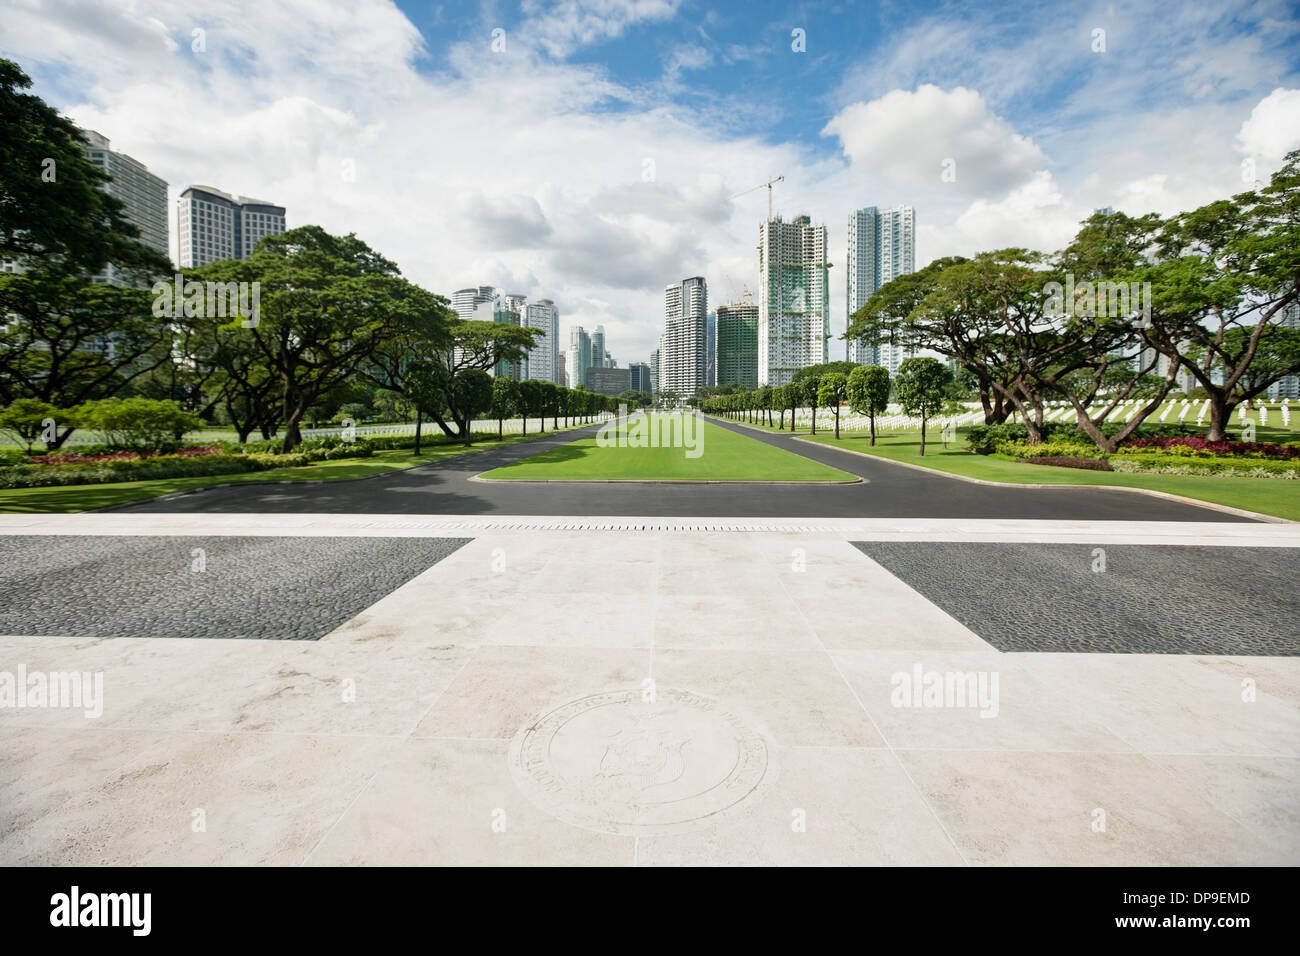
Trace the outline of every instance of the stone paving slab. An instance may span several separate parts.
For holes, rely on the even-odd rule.
[[[1004,652],[850,543],[996,542],[1061,546],[1080,554],[1133,542],[1194,543],[1286,562],[1300,542],[1283,526],[1076,522],[826,522],[734,520],[725,533],[689,530],[689,520],[658,531],[600,520],[343,516],[117,516],[45,516],[21,528],[0,521],[0,538],[50,534],[73,548],[118,537],[181,554],[225,540],[359,542],[378,548],[426,543],[452,549],[315,641],[0,635],[0,681],[19,670],[102,673],[102,714],[71,707],[0,707],[0,864],[381,865],[1017,865],[1300,864],[1300,658],[1189,654]],[[915,672],[986,680],[998,695],[987,702],[897,696]],[[1203,607],[1237,600],[1230,588],[1205,580]]]
[[[100,637],[240,638],[287,640],[316,640],[471,540],[466,538],[409,538],[397,540],[352,537],[78,536],[0,535],[0,633]]]
[[[854,542],[861,551],[1001,651],[1203,654],[1242,656],[1300,656],[1300,549],[1146,545],[1111,545],[1101,548],[1064,544],[929,542]]]

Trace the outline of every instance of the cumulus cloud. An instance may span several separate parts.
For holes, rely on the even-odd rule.
[[[1258,158],[1273,166],[1278,165],[1287,152],[1300,146],[1300,89],[1277,88],[1253,107],[1249,117],[1242,124],[1237,136],[1238,149],[1247,156]]]
[[[945,168],[955,170],[954,185],[958,191],[977,194],[1004,193],[1027,181],[1035,169],[1044,165],[1045,157],[1032,140],[1016,132],[1008,122],[991,112],[979,92],[961,87],[948,91],[927,83],[913,91],[895,90],[879,98],[846,106],[824,127],[823,135],[836,135],[853,165],[879,169],[896,182],[925,186],[939,180]]]
[[[80,0],[9,0],[0,47],[36,78],[36,92],[168,180],[174,193],[197,182],[283,204],[291,226],[314,222],[335,233],[355,232],[427,289],[446,294],[470,285],[489,284],[557,302],[564,342],[571,324],[606,325],[611,351],[624,363],[648,358],[662,328],[663,286],[685,276],[705,274],[715,305],[757,284],[757,229],[767,204],[762,190],[733,201],[727,198],[780,173],[774,208],[787,216],[807,213],[830,228],[833,327],[843,328],[843,266],[847,213],[859,206],[910,203],[918,209],[918,266],[934,257],[1010,245],[1059,249],[1094,206],[1172,212],[1240,189],[1233,133],[1243,151],[1279,156],[1294,139],[1294,90],[1243,103],[1224,102],[1183,112],[1128,107],[1122,142],[1114,142],[1114,111],[1049,132],[1003,107],[1011,76],[923,86],[927,60],[905,90],[858,89],[825,128],[837,141],[780,140],[744,132],[772,122],[768,102],[737,92],[722,116],[676,102],[670,85],[623,86],[597,65],[564,62],[568,53],[674,16],[677,1],[528,3],[504,54],[490,54],[486,32],[430,53],[412,23],[390,2],[208,0],[199,17],[185,0],[139,0],[113,5]],[[919,56],[931,41],[948,57],[977,55],[955,30],[906,43]],[[747,52],[721,43],[711,49],[715,63],[738,59]],[[940,182],[941,160],[957,159],[957,182]],[[707,62],[682,47],[680,71]],[[206,50],[192,50],[191,29],[206,28]],[[1127,102],[1119,89],[1095,102]],[[984,55],[977,62],[999,64],[1009,58]],[[1034,70],[1013,61],[1015,76]]]

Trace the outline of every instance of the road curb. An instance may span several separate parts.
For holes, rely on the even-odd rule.
[[[1151,489],[1136,488],[1130,486],[997,482],[944,472],[924,466],[895,460],[792,435],[795,440],[825,448],[829,448],[860,457],[965,482],[994,487],[1005,488],[1107,490],[1137,493],[1269,523],[1284,524],[1298,523],[1288,519]]]

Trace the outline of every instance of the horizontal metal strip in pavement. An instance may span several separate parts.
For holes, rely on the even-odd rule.
[[[1300,547],[1300,524],[1002,519],[774,518],[701,518],[541,516],[441,516],[435,515],[140,513],[104,512],[76,514],[0,515],[0,534],[295,535],[450,535],[493,532],[746,533],[828,534],[858,540],[1053,542],[1169,543],[1233,545],[1263,547]]]

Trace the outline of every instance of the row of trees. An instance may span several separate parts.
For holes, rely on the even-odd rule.
[[[816,415],[818,408],[826,408],[833,416],[835,437],[839,439],[841,407],[847,404],[851,412],[869,417],[870,443],[876,444],[876,416],[884,413],[892,395],[902,406],[905,413],[921,418],[921,455],[925,453],[927,421],[939,414],[961,408],[954,400],[955,379],[948,366],[930,357],[912,357],[900,363],[898,374],[892,381],[887,370],[880,366],[837,363],[800,370],[789,385],[772,387],[766,385],[746,391],[728,391],[703,398],[699,403],[702,411],[738,419],[765,421],[771,427],[773,412],[778,412],[778,430],[785,430],[785,411],[790,411],[790,428],[794,430],[796,409],[809,408],[811,412],[811,433],[816,434]]]
[[[1065,400],[1075,409],[1079,426],[1105,451],[1112,451],[1170,396],[1180,376],[1190,376],[1210,403],[1209,439],[1223,439],[1234,408],[1257,397],[1284,376],[1300,374],[1300,328],[1287,318],[1300,306],[1300,153],[1296,150],[1265,186],[1171,217],[1096,214],[1086,220],[1070,245],[1051,255],[1015,248],[941,259],[883,286],[851,318],[844,338],[933,351],[954,360],[973,381],[989,424],[1019,416],[1035,442],[1041,439],[1046,402]],[[1122,402],[1141,399],[1139,411],[1118,429],[1102,429],[1106,419]]]
[[[285,452],[300,443],[302,424],[355,399],[360,388],[416,415],[417,438],[426,419],[447,435],[467,438],[476,415],[591,417],[612,404],[606,397],[541,382],[494,383],[488,369],[522,361],[542,331],[503,324],[459,321],[446,299],[403,279],[396,265],[354,235],[337,236],[311,224],[263,239],[247,259],[221,261],[176,275],[166,258],[141,243],[119,200],[102,190],[108,178],[85,158],[80,131],[27,91],[30,81],[14,63],[0,59],[0,111],[7,119],[0,133],[0,260],[16,261],[22,270],[0,275],[0,314],[9,318],[0,328],[0,406],[26,398],[55,410],[54,448],[62,445],[81,420],[70,412],[100,398],[140,396],[177,399],[188,412],[233,424],[240,440],[283,434]],[[108,285],[92,278],[110,264],[121,282]]]

